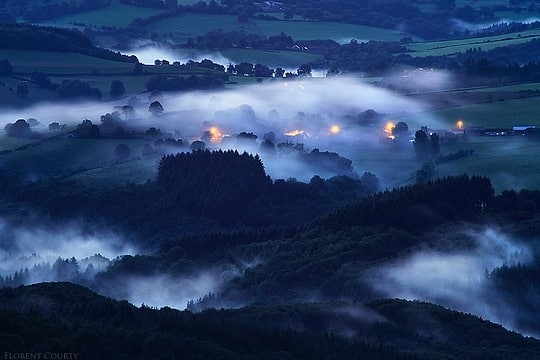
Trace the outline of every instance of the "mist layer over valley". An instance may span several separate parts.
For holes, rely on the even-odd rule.
[[[54,176],[47,167],[27,167],[11,175],[26,182],[26,190],[10,200],[23,199],[27,205],[60,221],[51,228],[4,224],[2,275],[6,286],[63,280],[75,281],[117,299],[126,299],[137,305],[170,306],[180,309],[200,310],[209,307],[239,307],[261,301],[277,291],[279,302],[318,301],[371,301],[380,297],[396,297],[429,301],[474,314],[527,334],[538,334],[506,300],[493,305],[482,300],[499,296],[490,274],[502,267],[528,266],[534,264],[534,253],[526,246],[515,245],[503,232],[489,230],[465,234],[467,246],[459,242],[446,251],[422,250],[422,246],[439,246],[439,241],[410,234],[407,230],[383,231],[381,236],[414,244],[390,255],[396,259],[388,263],[377,256],[372,259],[376,266],[350,259],[340,264],[331,272],[314,276],[315,282],[301,280],[309,274],[286,280],[269,269],[289,261],[279,258],[296,248],[268,250],[260,246],[304,235],[302,225],[354,200],[361,200],[396,180],[386,175],[397,172],[392,162],[383,163],[369,155],[382,151],[398,158],[412,156],[409,130],[398,135],[391,127],[401,118],[424,112],[430,106],[394,92],[370,85],[357,78],[338,77],[277,82],[223,90],[140,95],[112,103],[89,102],[44,104],[2,113],[0,120],[6,125],[18,118],[40,120],[31,130],[59,137],[45,125],[56,121],[64,127],[58,140],[38,139],[38,148],[58,141],[83,142],[82,125],[99,126],[101,139],[92,140],[92,148],[124,141],[132,146],[132,153],[123,158],[111,150],[107,156],[89,158],[88,167],[97,169],[144,163],[149,170],[125,189],[106,188],[94,195],[80,193],[73,185],[59,177],[51,184],[27,181]],[[223,199],[212,191],[219,188],[236,189],[242,182],[228,184],[228,176],[246,171],[240,167],[222,168],[210,158],[222,156],[234,158],[236,153],[258,154],[252,161],[263,171],[258,184],[250,188],[247,180],[243,183],[252,198],[262,203],[257,205],[248,198],[227,205],[226,196],[245,196],[230,190],[222,191]],[[202,151],[181,161],[194,162],[184,169],[200,168],[205,177],[188,176],[183,184],[181,175],[165,175],[167,158],[159,159],[165,154],[205,149],[221,150],[221,155]],[[415,77],[415,87],[435,88],[450,85],[451,77],[444,73]],[[138,215],[128,210],[120,194],[125,191],[139,193],[140,201],[129,205],[141,210],[148,198],[157,203]],[[434,117],[425,116],[422,123],[408,122],[409,129],[424,127],[439,128],[446,126]],[[210,244],[201,233],[218,231],[234,231],[226,235],[216,235]],[[357,230],[342,239],[358,238],[360,247],[372,234],[353,235]],[[87,218],[90,225],[81,226],[69,220],[73,216]],[[293,230],[273,230],[267,233],[264,226],[294,226]],[[36,194],[60,191],[67,193],[56,199]],[[102,223],[117,226],[116,232],[102,231]],[[437,225],[442,219],[433,213],[427,217]],[[148,111],[156,101],[162,106],[159,112]],[[260,279],[263,273],[272,274],[276,278]],[[183,217],[173,218],[171,212],[180,211]],[[197,191],[189,182],[201,182]],[[191,191],[195,204],[185,197]],[[216,255],[228,246],[224,257]],[[172,234],[167,230],[172,226],[177,230]],[[238,227],[247,233],[234,233]],[[120,235],[129,228],[129,236]]]
[[[10,359],[56,355],[63,358],[116,359],[232,358],[425,360],[432,359],[532,359],[540,357],[540,201],[538,97],[540,93],[539,30],[540,7],[532,3],[379,0],[375,2],[332,2],[152,1],[82,0],[69,3],[46,1],[0,2],[0,352]]]

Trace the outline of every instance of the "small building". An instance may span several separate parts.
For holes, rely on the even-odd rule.
[[[520,126],[513,126],[513,128],[512,129],[515,135],[524,135],[527,130],[533,130],[537,128],[533,125],[522,125]]]

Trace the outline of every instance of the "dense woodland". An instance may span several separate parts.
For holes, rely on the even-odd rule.
[[[83,35],[79,31],[75,31],[50,27],[42,27],[23,24],[9,24],[0,22],[0,49],[21,49],[42,50],[64,52],[75,52],[100,58],[124,62],[137,62],[137,58],[133,56],[128,56],[109,50],[94,46],[87,37]]]
[[[223,274],[233,268],[243,275],[230,277],[216,293],[211,293],[186,305],[191,310],[256,304],[239,310],[206,310],[199,314],[168,309],[156,310],[108,300],[73,285],[59,283],[1,290],[2,344],[10,351],[46,351],[50,349],[80,352],[102,357],[113,356],[133,358],[132,352],[145,356],[172,358],[181,350],[219,357],[280,357],[303,358],[308,356],[345,358],[365,353],[365,358],[448,359],[465,355],[473,359],[514,357],[531,358],[540,351],[536,340],[524,338],[490,323],[429,304],[377,299],[382,296],[364,280],[373,276],[369,270],[405,256],[424,246],[454,252],[474,246],[474,239],[454,230],[495,224],[533,245],[539,222],[540,191],[505,192],[495,197],[489,178],[462,175],[375,194],[373,175],[365,175],[358,180],[340,176],[326,180],[316,177],[308,184],[267,178],[259,158],[231,151],[223,152],[198,151],[163,157],[156,181],[143,185],[130,185],[100,192],[86,190],[77,184],[63,181],[41,181],[22,185],[13,174],[2,173],[3,215],[29,211],[56,223],[80,215],[90,221],[130,231],[132,240],[153,250],[151,255],[125,256],[114,261],[103,273],[80,267],[76,259],[59,259],[53,264],[44,264],[21,270],[0,280],[5,287],[27,283],[35,274],[48,274],[48,279],[75,282],[110,296],[121,298],[126,279],[158,274],[175,279],[205,268]],[[484,296],[521,309],[515,322],[523,329],[538,332],[537,298],[528,293],[538,288],[538,260],[525,265],[503,266],[485,274],[486,287]],[[390,322],[372,321],[346,315],[361,302]],[[324,304],[297,305],[313,292]],[[444,344],[431,336],[435,316],[438,331],[445,334]],[[244,264],[255,259],[264,260],[251,267]],[[46,334],[55,334],[54,341]]]
[[[329,304],[313,305],[307,307],[285,306],[266,308],[249,307],[241,310],[211,310],[196,314],[165,308],[158,310],[145,307],[137,308],[125,302],[117,302],[100,296],[81,287],[66,283],[52,283],[0,290],[1,303],[0,308],[0,344],[5,352],[37,352],[56,351],[77,353],[80,358],[133,359],[213,358],[217,359],[244,358],[296,359],[307,358],[352,359],[448,359],[465,355],[472,359],[482,359],[486,356],[495,359],[503,359],[506,355],[516,359],[527,359],[537,353],[540,345],[537,340],[527,339],[474,317],[424,303],[390,300],[371,303],[365,309],[358,305]],[[336,334],[322,334],[325,330],[346,319],[334,311],[342,308],[370,312],[388,319],[382,322],[344,322],[343,328],[354,326],[360,330],[352,337],[344,338]],[[444,332],[451,335],[441,343],[425,335],[429,330],[429,321],[423,323],[418,321],[419,316],[445,321]],[[468,337],[460,336],[466,330]]]

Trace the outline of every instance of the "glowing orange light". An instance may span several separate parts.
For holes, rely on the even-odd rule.
[[[303,130],[298,130],[297,129],[287,132],[284,133],[285,136],[292,136],[292,137],[304,134],[306,132]]]
[[[390,133],[390,135],[395,127],[395,124],[392,122],[388,122],[385,126],[384,130],[386,133]]]
[[[218,128],[214,126],[215,127],[211,127],[209,130],[211,137],[210,141],[214,143],[220,142],[224,136]]]
[[[333,134],[338,134],[341,130],[339,126],[337,125],[332,125],[330,128],[330,132]]]
[[[456,123],[458,129],[463,130],[464,122],[461,120],[457,121],[457,125]]]

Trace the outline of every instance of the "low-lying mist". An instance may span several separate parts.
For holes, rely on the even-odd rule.
[[[148,65],[153,65],[156,60],[168,60],[171,64],[176,61],[182,63],[186,63],[191,60],[192,61],[199,62],[204,59],[207,59],[226,66],[230,63],[235,63],[224,56],[218,51],[206,52],[193,49],[174,48],[152,45],[145,45],[138,47],[134,47],[130,50],[123,52],[129,55],[135,55],[141,63]]]
[[[473,314],[502,325],[512,330],[521,331],[516,324],[516,314],[521,310],[513,308],[504,302],[494,289],[491,283],[489,274],[495,269],[504,265],[511,266],[528,264],[533,261],[532,251],[525,245],[493,228],[489,228],[482,232],[474,231],[464,232],[463,236],[473,239],[475,245],[469,249],[452,252],[442,252],[430,250],[419,251],[401,260],[375,269],[373,273],[375,280],[370,285],[384,297],[395,297],[407,299],[415,299],[439,304],[457,310]]]
[[[360,153],[365,160],[367,154],[389,147],[380,141],[385,136],[383,129],[386,123],[411,114],[425,112],[426,105],[411,98],[365,82],[360,77],[337,77],[314,79],[282,80],[212,91],[194,91],[175,93],[164,93],[157,97],[164,109],[163,115],[152,115],[148,110],[149,104],[156,99],[146,94],[137,95],[137,101],[128,98],[114,102],[88,102],[41,104],[20,110],[9,110],[0,114],[0,125],[12,123],[21,118],[35,118],[43,124],[34,131],[46,132],[48,123],[58,122],[72,129],[84,119],[89,119],[95,124],[101,124],[101,115],[114,112],[114,107],[134,103],[135,113],[124,119],[121,126],[127,130],[143,132],[150,127],[158,128],[168,136],[191,143],[202,138],[204,132],[213,129],[217,135],[207,142],[207,148],[237,148],[242,151],[246,148],[225,141],[242,132],[253,133],[258,136],[256,147],[247,149],[251,152],[258,152],[258,146],[263,142],[265,134],[275,134],[273,141],[276,145],[281,142],[302,143],[307,151],[316,150],[336,152],[354,161]],[[293,171],[299,168],[293,159],[280,158],[275,160],[270,156],[266,156],[265,163],[272,177],[296,177],[301,180],[307,180],[318,173],[312,169]],[[398,77],[396,81],[419,84],[425,83],[426,88],[448,83],[450,77],[430,70],[429,74],[414,75],[406,79]],[[408,123],[411,133],[425,125],[435,128],[446,127],[439,120],[426,114],[419,123]],[[368,160],[357,164],[359,173],[368,171],[377,174],[380,167],[387,169],[385,165]],[[368,110],[374,110],[381,117],[367,120],[360,116]]]
[[[16,222],[3,218],[0,222],[0,277],[9,277],[22,270],[28,269],[25,279],[19,280],[23,283],[28,284],[46,281],[56,281],[65,279],[60,268],[54,268],[63,266],[58,259],[74,259],[71,265],[75,266],[81,274],[85,273],[90,265],[90,269],[87,275],[93,276],[95,272],[105,270],[112,260],[122,255],[139,253],[142,251],[125,241],[121,236],[105,229],[75,222],[45,225],[41,223],[36,224]],[[38,220],[28,216],[28,221]]]

